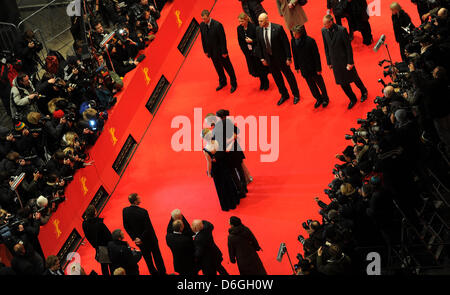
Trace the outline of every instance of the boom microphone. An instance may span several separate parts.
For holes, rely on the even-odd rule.
[[[385,36],[383,33],[380,38],[376,44],[373,49],[375,53],[376,52],[379,50],[379,49],[383,44],[385,40]]]

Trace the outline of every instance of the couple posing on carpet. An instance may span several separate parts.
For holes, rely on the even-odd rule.
[[[284,18],[292,36],[291,44],[282,26],[269,21],[268,15],[263,8],[258,11],[258,27],[254,24],[249,16],[244,12],[239,15],[239,25],[237,30],[239,45],[246,59],[248,70],[251,75],[260,79],[260,90],[267,90],[269,86],[268,73],[271,73],[281,96],[277,104],[280,105],[289,99],[289,94],[284,82],[283,75],[287,80],[296,104],[300,101],[300,94],[296,79],[290,67],[293,57],[295,70],[301,73],[308,85],[313,96],[316,100],[314,107],[327,106],[329,101],[322,73],[319,51],[315,40],[307,35],[304,24],[307,20],[303,10],[296,12],[290,16],[294,9],[301,8],[300,5],[292,5],[285,0],[277,0],[279,12]],[[357,102],[357,98],[350,85],[353,81],[361,92],[361,102],[367,99],[367,90],[359,77],[354,65],[351,41],[345,28],[334,23],[332,15],[328,15],[323,18],[323,26],[322,33],[327,63],[334,74],[336,83],[340,85],[350,101],[348,109],[352,108]],[[211,59],[219,77],[219,85],[216,90],[220,90],[227,85],[226,71],[230,77],[231,93],[235,92],[237,87],[236,76],[228,54],[224,29],[221,23],[211,18],[209,11],[205,10],[201,13],[203,21],[200,26],[203,49],[207,57]]]
[[[239,204],[241,199],[246,197],[247,189],[247,185],[253,180],[243,161],[245,156],[237,140],[239,129],[228,117],[230,112],[226,110],[220,110],[215,114],[208,114],[205,119],[206,126],[209,127],[202,130],[202,137],[207,144],[203,150],[207,164],[207,176],[212,177],[218,195],[220,206],[223,211],[228,211],[235,208]]]

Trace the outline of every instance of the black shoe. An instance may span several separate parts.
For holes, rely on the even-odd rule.
[[[259,90],[264,90],[265,86],[265,82],[263,78],[262,77],[258,78],[260,79],[260,86]]]
[[[328,103],[329,105],[329,100],[327,99],[325,100],[323,100],[322,104],[323,108],[327,107]]]
[[[318,108],[323,102],[322,100],[317,100],[314,106],[314,108]]]
[[[236,92],[235,91],[237,87],[237,85],[233,86],[232,86],[230,90],[230,93]]]
[[[368,98],[368,94],[367,89],[363,94],[362,92],[361,98],[361,102],[363,102]]]
[[[218,91],[225,87],[227,84],[223,84],[219,85],[216,89],[216,91]]]
[[[354,108],[352,107],[355,105],[357,101],[351,101],[348,106],[348,109]]]
[[[263,90],[265,91],[269,89],[269,81],[267,77],[264,78],[263,86]]]
[[[281,97],[277,104],[278,105],[280,105],[284,102],[290,98],[288,97]]]
[[[293,103],[296,104],[300,101],[300,98],[296,96],[294,96],[294,100]]]
[[[350,32],[349,36],[349,40],[352,41],[353,41],[354,37],[354,36],[353,32]]]

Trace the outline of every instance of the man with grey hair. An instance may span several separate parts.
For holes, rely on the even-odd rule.
[[[110,259],[111,259],[112,269],[116,269],[120,267],[125,269],[127,275],[139,275],[139,270],[138,261],[141,259],[142,255],[140,252],[135,251],[133,252],[126,241],[123,241],[124,237],[123,230],[117,229],[112,232],[112,241],[108,242],[107,246]]]
[[[179,209],[174,209],[171,213],[171,218],[168,225],[167,230],[167,234],[174,232],[173,227],[173,222],[177,220],[178,220],[182,221],[183,225],[183,227],[182,234],[186,236],[191,238],[194,234],[189,223],[181,212],[181,210]]]
[[[204,275],[215,276],[218,271],[220,275],[229,275],[225,269],[222,265],[223,258],[222,253],[214,241],[212,233],[214,227],[209,221],[196,219],[192,223],[192,230],[195,234],[194,239],[194,243],[195,251],[194,255],[196,262],[198,266],[202,271]]]
[[[183,234],[184,228],[184,222],[180,219],[176,219],[172,224],[172,232],[168,232],[166,236],[166,241],[168,246],[171,250],[173,255],[174,270],[181,275],[193,275],[197,274],[195,265],[194,252],[194,244],[191,236],[187,236]]]

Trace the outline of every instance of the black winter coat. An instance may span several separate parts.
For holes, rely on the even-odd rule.
[[[85,220],[82,224],[82,227],[86,238],[92,246],[96,249],[100,246],[107,246],[108,242],[112,240],[112,236],[110,231],[107,227],[103,222],[103,218],[94,217],[94,218]]]
[[[303,77],[307,77],[315,75],[318,72],[322,71],[320,55],[318,49],[316,42],[314,39],[306,35],[305,35],[297,40],[294,38],[292,38],[291,43],[295,69],[300,70]]]
[[[127,275],[139,275],[138,259],[133,255],[132,251],[129,247],[127,242],[118,240],[114,240],[116,241],[111,241],[107,243],[108,252],[110,259],[112,263],[113,269],[120,267],[124,268]]]
[[[223,25],[219,22],[211,18],[210,26],[202,22],[200,25],[201,39],[204,52],[208,54],[212,58],[218,58],[224,54],[228,54],[227,48],[226,37]]]
[[[335,78],[336,84],[342,85],[343,84],[348,84],[355,81],[357,77],[356,67],[353,67],[349,72],[346,68],[347,64],[354,64],[353,57],[353,53],[347,30],[343,27],[335,24],[329,29],[322,28],[322,35],[323,37],[327,64],[333,66],[333,71]]]
[[[199,266],[202,270],[204,274],[216,274],[217,266],[222,262],[223,258],[222,253],[214,241],[212,233],[214,226],[209,222],[204,220],[203,222],[204,228],[195,236],[194,241],[195,253],[194,255]]]
[[[187,236],[184,234],[177,234],[172,232],[166,234],[166,242],[168,246],[171,250],[173,255],[174,270],[181,275],[194,275],[195,273],[194,243],[192,237]]]
[[[233,264],[237,262],[240,274],[241,275],[265,275],[267,274],[263,265],[257,253],[261,249],[258,242],[253,234],[250,229],[243,225],[232,227],[229,229],[228,244],[228,248],[229,252],[230,260]]]

